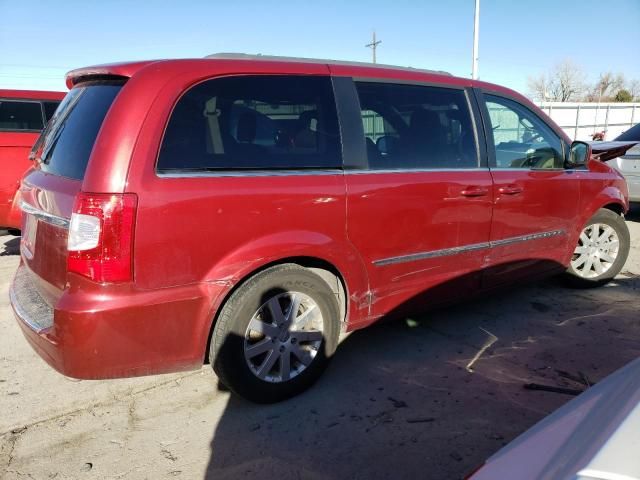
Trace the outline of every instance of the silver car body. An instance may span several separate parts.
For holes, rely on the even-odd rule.
[[[607,162],[611,166],[620,172],[626,179],[629,191],[629,202],[640,202],[640,144],[633,147],[621,156]],[[615,141],[640,141],[640,124],[636,124],[624,132],[615,139]]]
[[[606,163],[620,172],[625,178],[627,182],[629,193],[629,202],[640,202],[640,145],[637,145],[629,150],[624,156],[611,160]]]
[[[472,476],[470,480],[496,480],[500,479],[539,480],[640,480],[640,358],[616,372],[571,401],[524,433],[488,459],[484,466]]]

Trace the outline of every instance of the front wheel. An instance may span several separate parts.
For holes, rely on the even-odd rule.
[[[623,217],[608,209],[600,209],[587,223],[580,234],[579,239],[567,271],[567,278],[571,286],[582,288],[589,288],[604,285],[616,276],[622,269],[628,256],[630,247],[630,234]]]
[[[319,276],[309,270],[294,264],[287,264],[268,268],[248,280],[233,293],[220,312],[213,333],[210,350],[210,357],[214,370],[222,382],[234,392],[247,399],[259,403],[272,403],[294,396],[311,386],[323,372],[336,348],[339,335],[339,308],[334,294],[329,285]]]

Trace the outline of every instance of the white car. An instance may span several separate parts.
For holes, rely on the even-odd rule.
[[[640,202],[640,143],[632,148],[623,156],[614,159],[607,162],[607,164],[619,171],[626,179],[629,191],[629,202]],[[637,124],[617,137],[614,141],[640,141],[640,124]]]
[[[470,480],[622,480],[640,480],[640,359],[637,359],[592,387],[528,430],[488,459],[484,465],[471,476]]]

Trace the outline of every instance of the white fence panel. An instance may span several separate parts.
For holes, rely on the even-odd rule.
[[[577,140],[591,140],[594,133],[605,131],[605,140],[612,140],[632,126],[640,122],[640,103],[613,103],[561,102],[539,102],[538,106],[554,120],[567,134],[571,138]]]

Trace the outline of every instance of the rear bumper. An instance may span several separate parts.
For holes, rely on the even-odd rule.
[[[10,300],[17,321],[25,337],[34,349],[49,365],[66,376],[82,379],[96,379],[119,378],[196,369],[202,367],[211,323],[212,298],[217,298],[217,289],[202,284],[152,291],[135,291],[129,286],[103,286],[92,284],[93,291],[79,285],[64,294],[52,309],[37,293],[32,282],[32,274],[21,264],[11,287]]]
[[[45,331],[53,326],[53,310],[34,288],[30,288],[29,281],[30,281],[28,272],[26,268],[20,267],[16,273],[9,292],[11,305],[17,318],[18,318],[32,330],[38,333]]]

